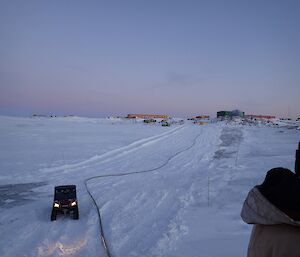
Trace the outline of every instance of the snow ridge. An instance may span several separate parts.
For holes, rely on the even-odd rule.
[[[168,131],[161,134],[138,140],[126,146],[115,149],[107,152],[101,155],[96,155],[86,160],[73,164],[68,164],[56,167],[48,168],[44,168],[40,169],[40,172],[49,172],[49,173],[61,171],[70,170],[80,169],[86,167],[86,165],[92,164],[94,162],[106,162],[119,157],[123,155],[141,148],[147,145],[149,145],[166,138],[171,136],[179,131],[184,128],[184,126],[180,126]]]
[[[178,151],[171,156],[162,164],[157,167],[151,169],[139,171],[125,173],[107,174],[96,176],[91,177],[85,180],[84,182],[86,189],[94,204],[97,210],[98,217],[99,219],[100,235],[102,243],[103,246],[108,257],[112,257],[111,251],[110,251],[108,246],[107,239],[106,239],[103,227],[103,223],[100,211],[100,207],[97,204],[95,199],[90,191],[88,187],[88,182],[94,179],[111,177],[124,176],[137,174],[153,172],[158,170],[164,167],[173,159],[180,154],[189,150],[194,147],[196,143],[198,138],[200,137],[201,133],[199,133],[193,140],[191,145],[183,149]]]

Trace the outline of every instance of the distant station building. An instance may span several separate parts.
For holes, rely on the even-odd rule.
[[[255,115],[251,114],[249,115],[245,115],[245,118],[254,119],[273,119],[277,118],[275,116],[267,115]]]
[[[197,119],[208,119],[211,117],[208,115],[200,115],[195,117]]]
[[[217,112],[217,118],[225,118],[240,117],[244,117],[245,115],[245,113],[239,110],[235,110],[231,111],[221,111]]]
[[[40,114],[33,114],[32,117],[48,117],[46,115]]]
[[[217,118],[221,118],[220,117],[224,118],[228,117],[227,118],[231,117],[231,112],[229,111],[220,111],[218,112],[217,113]]]
[[[189,120],[197,120],[208,119],[211,117],[208,115],[200,115],[190,118],[187,119]]]
[[[135,118],[150,119],[168,119],[169,117],[168,115],[164,115],[150,114],[129,114],[128,113],[127,118]]]

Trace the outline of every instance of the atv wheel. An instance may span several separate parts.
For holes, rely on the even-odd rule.
[[[77,206],[73,213],[73,218],[77,220],[79,219],[79,211]]]
[[[52,221],[56,220],[57,212],[56,211],[52,209],[51,216],[51,221]]]

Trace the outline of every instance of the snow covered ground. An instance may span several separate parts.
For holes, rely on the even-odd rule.
[[[220,122],[201,126],[189,123],[167,127],[151,124],[135,123],[131,120],[113,119],[93,119],[73,117],[63,118],[22,118],[0,117],[0,256],[77,256],[106,256],[100,237],[97,211],[85,187],[84,180],[97,176],[105,176],[88,180],[87,185],[100,210],[104,231],[110,252],[114,257],[155,256],[173,257],[186,256],[209,257],[245,257],[251,228],[242,222],[240,216],[241,207],[248,191],[255,185],[262,182],[267,170],[274,167],[281,166],[294,170],[294,158],[295,150],[300,139],[300,131],[283,127],[276,128],[261,126],[244,126]],[[61,216],[54,222],[50,221],[54,185],[76,184],[78,189],[80,220],[75,220]]]

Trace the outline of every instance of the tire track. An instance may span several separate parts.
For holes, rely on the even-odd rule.
[[[101,216],[100,207],[98,206],[96,201],[88,187],[88,182],[94,179],[98,179],[110,177],[117,177],[133,175],[138,174],[150,173],[158,170],[164,167],[169,164],[170,161],[182,153],[187,151],[194,147],[196,144],[198,138],[200,137],[201,133],[199,133],[193,140],[191,145],[183,149],[178,151],[169,157],[165,162],[154,168],[150,169],[132,172],[122,173],[106,174],[95,176],[88,178],[84,181],[85,186],[88,193],[91,198],[93,203],[97,210],[98,219],[99,219],[100,238],[103,246],[108,257],[112,257],[112,255],[107,242],[108,242],[103,228],[103,221]]]
[[[96,155],[86,160],[76,163],[72,164],[68,164],[56,167],[50,168],[44,168],[39,170],[42,172],[53,172],[66,171],[66,170],[70,171],[84,168],[88,165],[90,165],[97,162],[101,162],[99,163],[110,161],[123,155],[131,152],[141,148],[145,146],[156,142],[166,138],[174,134],[179,132],[180,130],[184,128],[184,126],[180,126],[175,128],[171,130],[158,135],[153,136],[146,138],[141,139],[122,147],[109,151],[101,155]]]

